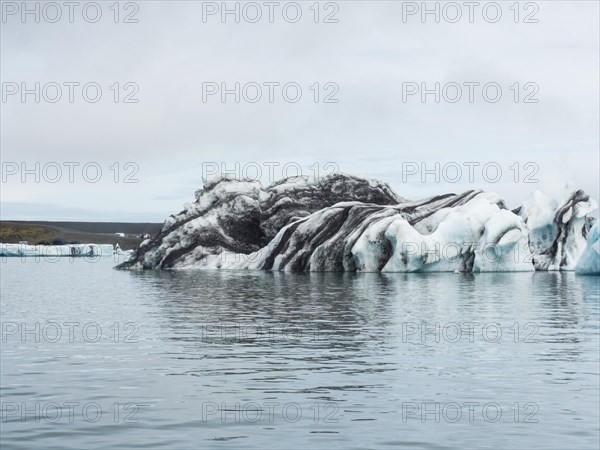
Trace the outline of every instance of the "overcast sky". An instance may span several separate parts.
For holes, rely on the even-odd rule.
[[[275,178],[296,173],[298,165],[304,173],[341,171],[387,181],[398,194],[411,199],[478,188],[497,192],[514,208],[537,188],[559,198],[566,180],[599,197],[599,3],[595,1],[555,1],[521,2],[517,15],[512,2],[498,2],[502,16],[495,22],[496,8],[477,6],[470,21],[468,7],[461,2],[450,6],[440,2],[440,22],[433,15],[407,14],[422,3],[378,1],[313,2],[298,2],[302,16],[293,24],[298,8],[285,2],[273,7],[273,24],[269,20],[269,6],[261,2],[250,6],[240,3],[240,18],[210,13],[222,3],[144,1],[120,5],[117,24],[111,2],[101,2],[102,17],[93,24],[97,11],[82,2],[73,12],[73,24],[69,20],[69,8],[58,1],[63,16],[53,24],[58,9],[41,4],[38,24],[34,13],[21,17],[21,2],[3,2],[1,38],[1,153],[3,168],[0,218],[28,220],[159,221],[180,209],[202,185],[202,174],[222,164],[233,170],[237,161],[253,177],[260,166],[264,183],[269,184],[269,162]],[[224,85],[232,90],[240,82],[241,100],[236,104],[234,94],[203,96],[203,90]],[[433,89],[440,82],[440,102],[435,103],[435,94],[402,96],[417,88]],[[98,83],[103,96],[93,104],[94,85],[83,93],[85,83]],[[440,162],[439,183],[431,172],[422,183],[422,165],[434,171]],[[36,104],[35,93],[21,97],[23,87],[35,91],[35,83],[40,83],[40,101]],[[252,104],[256,84],[262,86],[262,99]],[[300,86],[303,95],[294,104],[295,86]],[[268,83],[273,81],[273,103],[269,101]],[[75,82],[71,104],[67,82]],[[502,89],[501,97],[494,103],[496,85]],[[54,103],[57,83],[63,96]],[[281,87],[287,83],[298,83],[284,93]],[[23,162],[31,172],[22,179]],[[459,85],[463,96],[453,104]],[[259,5],[262,17],[252,24]],[[466,83],[473,83],[472,101]],[[40,181],[35,181],[38,162]]]

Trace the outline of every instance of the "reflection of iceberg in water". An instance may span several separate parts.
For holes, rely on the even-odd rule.
[[[84,244],[62,245],[38,245],[12,244],[0,243],[0,256],[9,257],[95,257],[113,256],[114,251],[112,244]]]
[[[534,287],[538,301],[537,322],[539,329],[535,336],[535,342],[539,347],[534,356],[541,361],[560,361],[580,364],[584,362],[593,367],[598,364],[591,360],[582,360],[582,355],[598,352],[598,302],[600,298],[599,281],[598,277],[579,277],[571,273],[548,272],[544,273],[537,272],[534,278]],[[563,382],[573,379],[579,375],[569,366],[565,366],[555,373],[561,377],[556,381]]]
[[[426,274],[353,273],[327,272],[298,274],[294,273],[230,271],[197,272],[131,271],[131,281],[156,308],[151,316],[160,324],[159,339],[178,345],[165,357],[192,359],[215,362],[196,366],[177,375],[220,376],[239,370],[240,361],[246,361],[254,374],[262,374],[270,381],[275,377],[297,376],[304,363],[309,362],[313,369],[364,375],[387,372],[401,373],[403,381],[419,386],[424,372],[438,376],[464,369],[464,362],[472,358],[494,370],[497,364],[513,358],[516,364],[506,370],[519,376],[535,371],[564,380],[573,367],[552,366],[555,361],[593,365],[585,356],[597,352],[598,277],[577,277],[574,273],[554,272],[455,274],[446,273]],[[279,354],[283,356],[276,365],[268,364],[269,358]],[[353,384],[353,389],[376,384],[365,382]],[[228,346],[228,357],[223,356],[222,345]],[[264,365],[256,364],[257,358],[267,358]],[[532,391],[540,387],[533,378]]]

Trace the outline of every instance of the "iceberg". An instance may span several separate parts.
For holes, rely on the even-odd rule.
[[[46,258],[67,257],[82,257],[91,258],[108,256],[112,256],[114,252],[112,244],[83,244],[61,245],[36,245],[0,243],[0,256],[7,257],[42,257]]]
[[[587,245],[575,267],[575,273],[583,275],[600,275],[600,232],[598,223],[596,223],[590,230],[587,237]]]
[[[597,203],[584,192],[569,187],[560,202],[535,191],[517,210],[511,210],[497,194],[474,189],[460,194],[449,193],[417,201],[408,200],[398,195],[385,183],[344,174],[333,174],[319,180],[306,177],[294,177],[282,180],[264,189],[258,181],[223,177],[207,181],[202,189],[196,192],[196,202],[185,204],[183,211],[166,219],[158,235],[143,242],[127,261],[116,267],[122,269],[238,269],[295,271],[430,272],[477,272],[555,270],[573,270],[586,248],[586,237],[595,220],[590,214],[597,209]]]
[[[575,189],[568,183],[565,187],[563,198],[560,203],[550,199],[538,191],[533,193],[518,210],[518,214],[523,218],[530,230],[530,248],[535,255],[533,262],[537,270],[574,270],[576,265],[586,246],[586,236],[595,219],[590,215],[599,208],[597,202],[581,190]]]

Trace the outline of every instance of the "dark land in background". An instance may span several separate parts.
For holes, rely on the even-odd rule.
[[[49,243],[61,241],[68,243],[76,242],[83,243],[110,244],[119,244],[123,250],[136,248],[144,239],[140,236],[148,234],[152,236],[159,232],[163,224],[155,223],[132,223],[110,222],[59,222],[37,221],[0,221],[0,243],[17,243],[24,241],[31,245],[35,245],[39,243]],[[124,233],[124,237],[119,236],[114,233]]]

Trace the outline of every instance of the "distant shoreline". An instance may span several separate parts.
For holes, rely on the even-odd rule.
[[[148,235],[156,235],[160,230],[163,224],[157,223],[104,222],[46,221],[35,221],[1,220],[0,225],[0,243],[18,243],[25,240],[32,246],[44,241],[49,242],[56,240],[62,240],[67,243],[75,242],[119,245],[124,250],[136,248],[144,240],[139,236]],[[114,233],[121,233],[125,236],[121,236]]]

